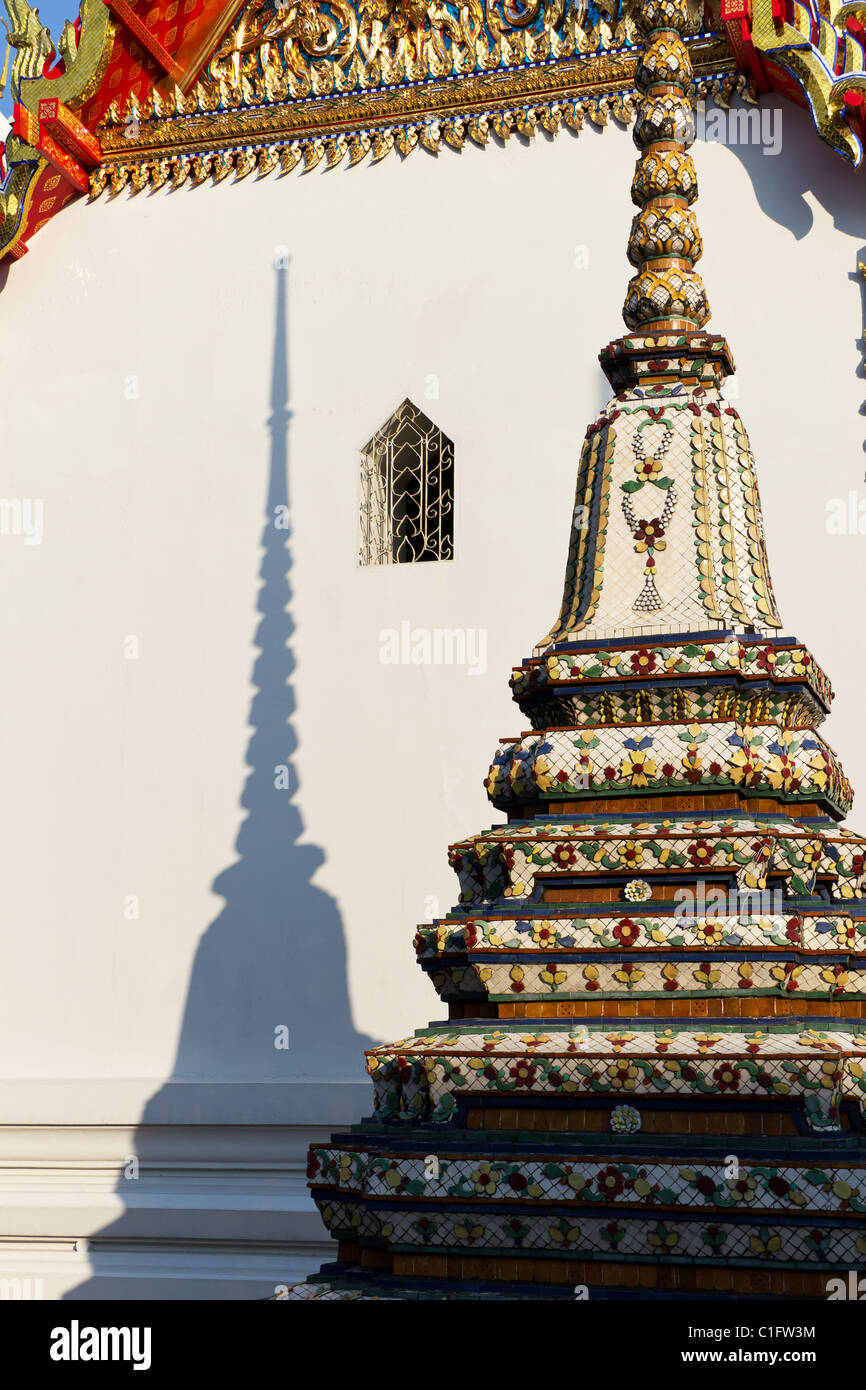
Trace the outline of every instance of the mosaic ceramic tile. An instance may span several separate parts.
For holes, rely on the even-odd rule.
[[[481,1159],[474,1155],[447,1155],[435,1148],[435,1169],[429,1157],[323,1147],[310,1152],[308,1171],[310,1185],[387,1199],[400,1194],[446,1205],[452,1198],[485,1204],[507,1202],[528,1205],[538,1201],[555,1201],[579,1208],[603,1203],[640,1210],[649,1206],[726,1212],[735,1210],[764,1211],[788,1210],[801,1214],[866,1213],[866,1166],[820,1168],[811,1163],[742,1163],[733,1175],[724,1159],[699,1158],[685,1165],[681,1160],[574,1159],[552,1155]]]
[[[390,1301],[387,1296],[380,1293],[366,1293],[359,1289],[347,1290],[333,1287],[326,1283],[316,1284],[302,1283],[289,1286],[275,1295],[275,1301],[359,1301]]]
[[[601,690],[584,687],[576,689],[563,682],[544,690],[531,690],[517,699],[521,709],[535,730],[567,726],[629,725],[730,718],[741,724],[771,723],[789,729],[815,729],[824,718],[824,712],[807,691],[760,689],[757,693],[730,686],[682,684],[652,687],[646,680],[638,680],[631,688],[619,689],[603,683]]]
[[[738,819],[729,820],[557,822],[511,823],[450,847],[449,861],[460,879],[462,903],[529,897],[535,892],[537,876],[595,874],[657,876],[682,871],[682,878],[729,870],[741,891],[765,888],[772,873],[780,877],[792,893],[808,894],[818,877],[826,879],[831,896],[840,899],[861,899],[866,889],[866,839],[829,824],[804,826],[792,821]]]
[[[541,998],[593,999],[602,991],[606,999],[662,997],[675,991],[678,998],[732,996],[743,999],[772,995],[789,996],[796,991],[801,998],[830,1000],[857,999],[866,1004],[866,960],[860,968],[835,964],[734,960],[715,955],[690,961],[628,961],[573,963],[559,958],[490,966],[480,963],[433,974],[432,979],[438,993],[445,999],[469,996],[501,1001],[520,997],[526,1002]]]
[[[752,1031],[744,1033],[716,1028],[698,1031],[678,1026],[650,1034],[638,1028],[554,1030],[531,1033],[501,1028],[487,1033],[434,1032],[368,1051],[368,1067],[374,1083],[376,1113],[386,1120],[429,1119],[435,1124],[449,1123],[456,1117],[459,1099],[479,1094],[570,1096],[728,1095],[801,1098],[806,1121],[813,1129],[838,1130],[840,1101],[847,1097],[866,1107],[866,1033],[804,1029],[797,1033]]]
[[[798,959],[810,959],[806,953],[820,952],[822,958],[832,953],[866,952],[866,903],[863,917],[831,916],[814,909],[790,915],[736,915],[725,913],[695,917],[636,913],[580,917],[471,917],[419,927],[416,937],[416,949],[420,962],[441,961],[453,954],[465,960],[467,953],[477,952],[482,959],[494,959],[500,954],[511,956],[534,952],[554,953],[584,951],[637,953],[688,950],[693,953],[724,948],[739,950],[777,948]]]
[[[722,690],[753,686],[806,686],[825,711],[832,699],[831,683],[808,651],[790,638],[756,641],[719,633],[715,640],[695,637],[692,641],[639,643],[609,648],[588,641],[557,645],[544,656],[532,658],[514,670],[510,684],[515,698],[567,685],[586,687],[602,681],[606,687],[622,682],[652,686],[661,680],[670,681],[693,675],[723,679]]]
[[[752,794],[776,795],[783,791],[788,799],[824,803],[840,813],[849,810],[853,793],[834,753],[814,730],[795,730],[771,724],[747,726],[722,719],[663,724],[645,723],[637,727],[588,726],[576,731],[552,729],[505,743],[495,757],[485,784],[495,806],[505,808],[531,800],[546,801],[596,797],[629,790],[650,792],[705,789],[741,789]]]
[[[812,1225],[753,1220],[683,1220],[671,1215],[655,1218],[578,1214],[573,1209],[496,1213],[476,1208],[447,1214],[419,1203],[406,1208],[316,1199],[327,1229],[344,1237],[384,1242],[392,1249],[420,1248],[483,1251],[487,1254],[521,1251],[597,1256],[614,1251],[620,1256],[712,1262],[724,1261],[810,1262],[831,1269],[858,1267],[866,1254],[866,1237],[854,1226],[835,1224]]]

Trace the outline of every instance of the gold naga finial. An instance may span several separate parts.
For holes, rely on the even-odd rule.
[[[3,68],[0,74],[0,96],[6,90],[10,51],[13,47],[17,53],[12,64],[11,91],[16,100],[20,95],[21,80],[40,77],[46,60],[56,51],[49,30],[40,22],[38,9],[30,6],[26,0],[4,0],[11,26],[0,16],[7,33],[7,43]]]
[[[77,55],[78,38],[73,21],[66,19],[57,46],[60,54],[68,70]]]
[[[690,92],[692,66],[682,35],[695,25],[689,0],[639,0],[635,20],[646,41],[636,72],[636,83],[642,95],[636,117],[633,138],[640,152],[632,186],[632,200],[640,210],[633,220],[628,246],[628,258],[638,272],[630,281],[622,317],[632,331],[689,331],[702,329],[711,316],[704,286],[694,266],[703,252],[700,233],[691,205],[697,197],[697,178],[688,147],[694,142],[695,130]]]

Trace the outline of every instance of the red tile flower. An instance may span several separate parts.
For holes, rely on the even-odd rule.
[[[510,1068],[510,1075],[515,1082],[518,1088],[524,1087],[528,1088],[534,1085],[536,1079],[537,1067],[532,1063],[528,1061],[521,1061]]]
[[[713,847],[705,839],[700,839],[688,847],[688,852],[694,866],[697,867],[703,867],[712,859],[713,851]]]
[[[633,671],[637,674],[647,674],[655,670],[657,662],[655,654],[649,650],[641,648],[631,656],[631,664]]]
[[[640,927],[631,919],[626,918],[620,920],[613,929],[613,935],[625,946],[631,946],[638,938],[640,934]]]
[[[640,519],[633,533],[636,542],[635,549],[637,553],[643,553],[647,551],[662,550],[666,549],[666,542],[662,539],[665,533],[664,525],[660,518]]]
[[[725,1062],[715,1070],[713,1074],[720,1091],[738,1090],[739,1084],[739,1076],[738,1072],[734,1066]]]
[[[758,650],[757,662],[758,666],[769,673],[773,672],[776,662],[776,656],[775,651],[771,648],[762,648]]]
[[[622,1174],[613,1164],[598,1173],[595,1181],[600,1194],[610,1197],[619,1195],[624,1191],[625,1183]]]

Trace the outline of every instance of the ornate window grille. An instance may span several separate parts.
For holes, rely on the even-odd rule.
[[[453,527],[454,443],[407,398],[362,450],[361,463],[361,525],[360,564],[367,565],[453,559]]]

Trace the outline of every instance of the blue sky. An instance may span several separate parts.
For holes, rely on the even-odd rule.
[[[40,21],[50,30],[53,40],[57,41],[67,18],[74,20],[78,17],[79,0],[43,0],[43,3],[37,5]],[[0,101],[0,111],[11,117],[13,104],[8,88]],[[8,16],[3,6],[0,12],[8,22]],[[3,50],[5,53],[5,32],[3,32]],[[14,52],[10,57],[10,67],[14,56]],[[2,66],[2,57],[0,57],[0,66]]]

